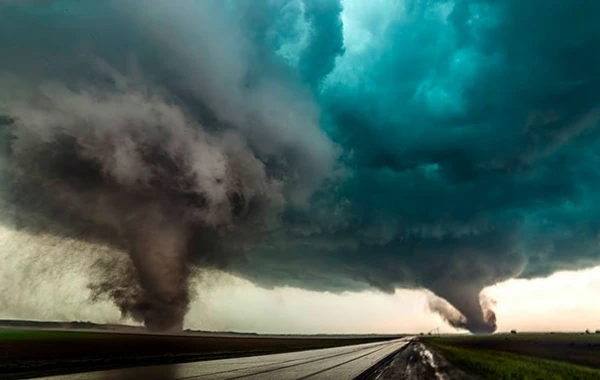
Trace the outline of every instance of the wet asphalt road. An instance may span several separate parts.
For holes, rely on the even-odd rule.
[[[409,342],[410,338],[403,338],[397,340],[289,353],[239,358],[206,361],[177,364],[127,368],[49,377],[43,378],[50,380],[119,380],[139,379],[152,380],[212,379],[217,380],[244,379],[277,380],[322,379],[333,379],[338,380],[353,379],[389,355],[399,350]]]

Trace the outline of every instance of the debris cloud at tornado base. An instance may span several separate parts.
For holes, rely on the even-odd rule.
[[[368,8],[361,0],[318,0],[165,2],[130,0],[86,3],[66,0],[45,3],[0,1],[0,221],[4,226],[64,245],[64,255],[77,255],[68,242],[84,240],[128,256],[126,261],[102,254],[90,279],[91,300],[110,299],[126,315],[157,331],[181,329],[192,294],[190,284],[197,269],[214,268],[239,275],[263,286],[292,286],[328,291],[374,288],[390,293],[400,287],[427,288],[445,301],[434,298],[429,307],[454,327],[488,333],[496,328],[492,302],[479,297],[482,288],[515,276],[529,277],[598,264],[597,242],[599,220],[593,211],[600,205],[597,149],[600,102],[597,97],[600,57],[590,48],[599,44],[598,26],[556,28],[556,20],[572,26],[571,14],[595,14],[600,6],[590,2],[554,3],[509,1],[499,4],[482,0],[380,2]]]

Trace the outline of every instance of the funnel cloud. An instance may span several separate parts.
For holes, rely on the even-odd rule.
[[[49,2],[0,1],[0,224],[64,247],[64,256],[81,254],[70,247],[75,240],[101,246],[90,279],[91,301],[110,299],[122,313],[156,331],[181,330],[193,293],[190,285],[199,269],[217,269],[238,275],[264,287],[291,286],[324,291],[375,289],[392,294],[396,288],[425,288],[432,292],[429,307],[455,328],[491,333],[497,327],[492,300],[480,298],[482,288],[510,278],[543,276],[558,270],[598,266],[599,206],[600,55],[592,47],[600,45],[600,27],[591,16],[600,13],[600,2],[576,1],[418,0],[365,2],[360,0],[190,1],[128,0],[93,2],[64,0]]]

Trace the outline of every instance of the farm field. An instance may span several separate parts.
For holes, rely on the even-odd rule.
[[[421,339],[425,344],[440,354],[452,364],[465,372],[487,379],[600,379],[600,334],[495,334],[484,336],[457,336],[427,337]]]

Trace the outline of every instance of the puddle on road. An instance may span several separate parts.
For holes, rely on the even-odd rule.
[[[431,351],[429,351],[423,344],[419,343],[417,345],[417,349],[422,360],[426,366],[430,367],[433,373],[435,374],[436,380],[447,380],[446,376],[440,372],[439,367],[436,363],[434,356]]]

